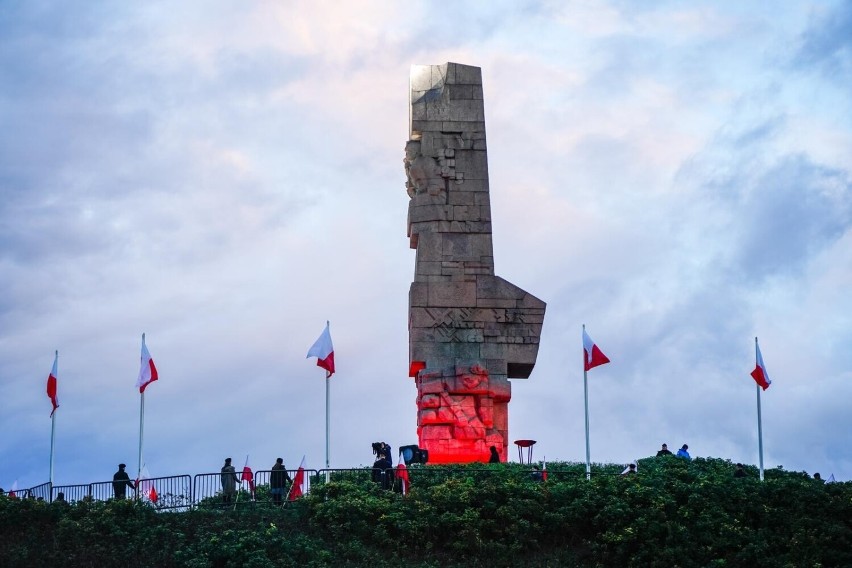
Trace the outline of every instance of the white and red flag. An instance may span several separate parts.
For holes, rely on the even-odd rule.
[[[16,498],[17,496],[18,486],[18,482],[19,481],[15,480],[8,494],[9,498]]]
[[[583,334],[584,364],[584,370],[588,371],[597,366],[609,363],[610,361],[589,336],[583,327]]]
[[[303,456],[301,463],[296,473],[290,490],[288,496],[288,501],[294,501],[305,494],[305,470],[306,466],[305,457]]]
[[[46,391],[47,395],[50,399],[52,404],[52,410],[50,416],[53,417],[55,411],[59,406],[57,395],[58,364],[58,352],[57,350],[51,372],[50,373],[47,380]]]
[[[139,478],[136,481],[136,488],[138,495],[143,496],[149,500],[152,503],[156,504],[158,500],[159,496],[146,465],[144,464]]]
[[[401,489],[403,495],[407,495],[409,491],[410,487],[410,480],[407,468],[402,452],[401,451],[398,460],[398,464],[396,470],[396,477],[401,483]]]
[[[548,477],[546,460],[546,456],[543,461],[542,477],[542,481],[547,481]]]
[[[326,377],[328,378],[335,373],[334,350],[329,328],[329,321],[319,337],[311,347],[307,353],[306,358],[313,357],[317,357],[317,366],[326,370]]]
[[[771,382],[770,378],[763,360],[761,352],[756,338],[755,337],[756,359],[756,364],[755,368],[751,373],[751,375],[757,384],[765,391],[770,386]]]
[[[138,378],[135,386],[139,388],[140,394],[144,393],[145,388],[152,382],[158,380],[158,374],[153,360],[147,348],[145,341],[145,335],[144,332],[142,336],[141,357],[141,363]]]
[[[251,469],[248,464],[249,458],[247,454],[246,461],[244,467],[242,471],[241,480],[241,484],[244,480],[248,482],[252,499],[254,499],[255,495],[255,487],[253,473]]]

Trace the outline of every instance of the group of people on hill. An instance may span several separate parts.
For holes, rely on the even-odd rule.
[[[280,506],[282,504],[285,490],[292,481],[281,458],[277,458],[271,469],[269,482],[273,503]],[[220,480],[222,488],[222,499],[224,503],[232,503],[237,491],[237,485],[241,483],[241,479],[232,463],[232,458],[226,458],[220,472]],[[115,499],[122,500],[126,498],[127,487],[135,491],[137,486],[125,470],[126,464],[121,463],[113,477],[113,491]]]
[[[676,457],[683,458],[691,461],[691,457],[688,451],[688,444],[684,444],[676,453]],[[669,455],[673,455],[671,451],[668,448],[666,443],[663,443],[661,449],[656,453],[656,457],[660,457]]]
[[[271,468],[269,480],[270,492],[274,504],[280,506],[283,504],[284,494],[288,485],[292,484],[292,480],[289,475],[283,462],[283,459],[279,457]],[[220,471],[220,479],[222,487],[222,495],[223,503],[229,503],[233,502],[236,495],[237,485],[241,482],[241,478],[237,474],[231,458],[226,458],[223,466]]]

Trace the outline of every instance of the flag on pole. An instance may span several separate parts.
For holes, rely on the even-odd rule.
[[[288,497],[288,501],[294,501],[305,494],[305,471],[306,465],[305,460],[305,456],[303,456],[301,463],[295,475]]]
[[[584,369],[587,371],[597,366],[609,363],[610,361],[592,340],[583,328],[584,367]]]
[[[142,336],[141,357],[141,363],[138,378],[135,386],[139,388],[140,394],[144,393],[145,388],[152,382],[158,380],[158,374],[153,360],[149,352],[145,343],[145,335],[144,332]]]
[[[255,487],[253,475],[252,471],[248,464],[249,456],[247,455],[245,464],[242,473],[241,478],[241,482],[246,481],[248,482],[251,495],[253,500],[255,497]]]
[[[755,338],[756,358],[756,367],[751,373],[751,375],[757,384],[765,391],[770,386],[771,382],[770,378],[765,366],[759,346],[757,342],[757,338]]]
[[[548,477],[546,461],[546,456],[543,461],[542,477],[542,481],[547,481]]]
[[[19,481],[15,480],[8,494],[9,498],[17,498],[18,482]]]
[[[156,504],[159,497],[153,481],[151,481],[151,477],[146,465],[143,465],[143,467],[139,477],[136,481],[136,488],[139,495],[145,497],[152,503]]]
[[[403,495],[407,495],[409,491],[410,485],[410,481],[407,468],[402,452],[400,450],[400,454],[398,460],[398,464],[396,470],[396,478],[400,480],[401,484],[401,490]]]
[[[52,404],[52,410],[50,416],[53,417],[55,411],[59,406],[57,395],[58,362],[58,352],[57,350],[51,372],[50,373],[47,380],[46,391],[47,395],[50,399]]]
[[[305,358],[313,357],[317,357],[317,366],[325,369],[327,378],[334,374],[335,370],[334,355],[334,351],[329,328],[329,321],[319,337],[309,350]]]

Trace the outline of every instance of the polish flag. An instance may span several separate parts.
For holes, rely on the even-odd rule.
[[[546,461],[546,456],[543,462],[542,477],[542,481],[547,481],[548,477]]]
[[[325,369],[327,378],[334,374],[335,370],[334,355],[334,351],[329,328],[329,322],[328,321],[325,329],[316,341],[311,347],[307,353],[306,358],[313,357],[317,357],[317,366]]]
[[[306,469],[305,457],[303,456],[301,463],[295,475],[288,497],[288,501],[294,501],[305,494],[305,467]]]
[[[252,499],[254,499],[255,495],[255,487],[253,475],[252,471],[248,464],[249,456],[247,455],[245,464],[242,472],[241,479],[241,484],[244,480],[248,482]]]
[[[396,470],[396,478],[401,481],[402,494],[407,495],[409,491],[410,487],[410,481],[405,461],[403,457],[402,452],[400,452],[398,463]]]
[[[156,504],[159,496],[146,465],[144,465],[140,474],[140,478],[136,480],[136,489],[139,494],[144,496],[152,503]]]
[[[141,363],[138,378],[135,386],[139,388],[140,394],[144,393],[145,388],[152,382],[158,380],[158,375],[157,370],[145,343],[145,336],[144,332],[142,336],[141,359]]]
[[[597,366],[611,362],[603,353],[593,341],[586,332],[584,326],[583,331],[584,364],[585,371],[588,371]]]
[[[15,480],[8,494],[9,498],[17,498],[18,482],[19,481]]]
[[[53,417],[55,411],[59,406],[57,395],[58,360],[58,351],[56,351],[55,358],[52,369],[47,380],[46,391],[48,397],[50,398],[53,408],[50,416]]]
[[[751,373],[751,375],[757,384],[765,391],[770,386],[771,382],[769,375],[766,369],[758,343],[755,337],[756,359],[756,367]]]

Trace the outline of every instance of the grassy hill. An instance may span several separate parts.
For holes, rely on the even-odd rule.
[[[364,481],[335,481],[315,484],[309,496],[284,507],[203,508],[181,513],[159,513],[148,505],[132,502],[47,503],[0,498],[0,566],[180,566],[184,567],[351,566],[489,566],[791,566],[852,567],[852,483],[823,484],[802,473],[774,469],[766,472],[766,481],[758,481],[756,468],[747,468],[750,478],[733,478],[734,466],[727,460],[705,459],[650,458],[640,461],[637,475],[620,476],[621,466],[595,465],[592,480],[585,480],[583,464],[550,463],[546,483],[533,480],[528,470],[516,464],[411,468],[412,490],[406,497]]]

